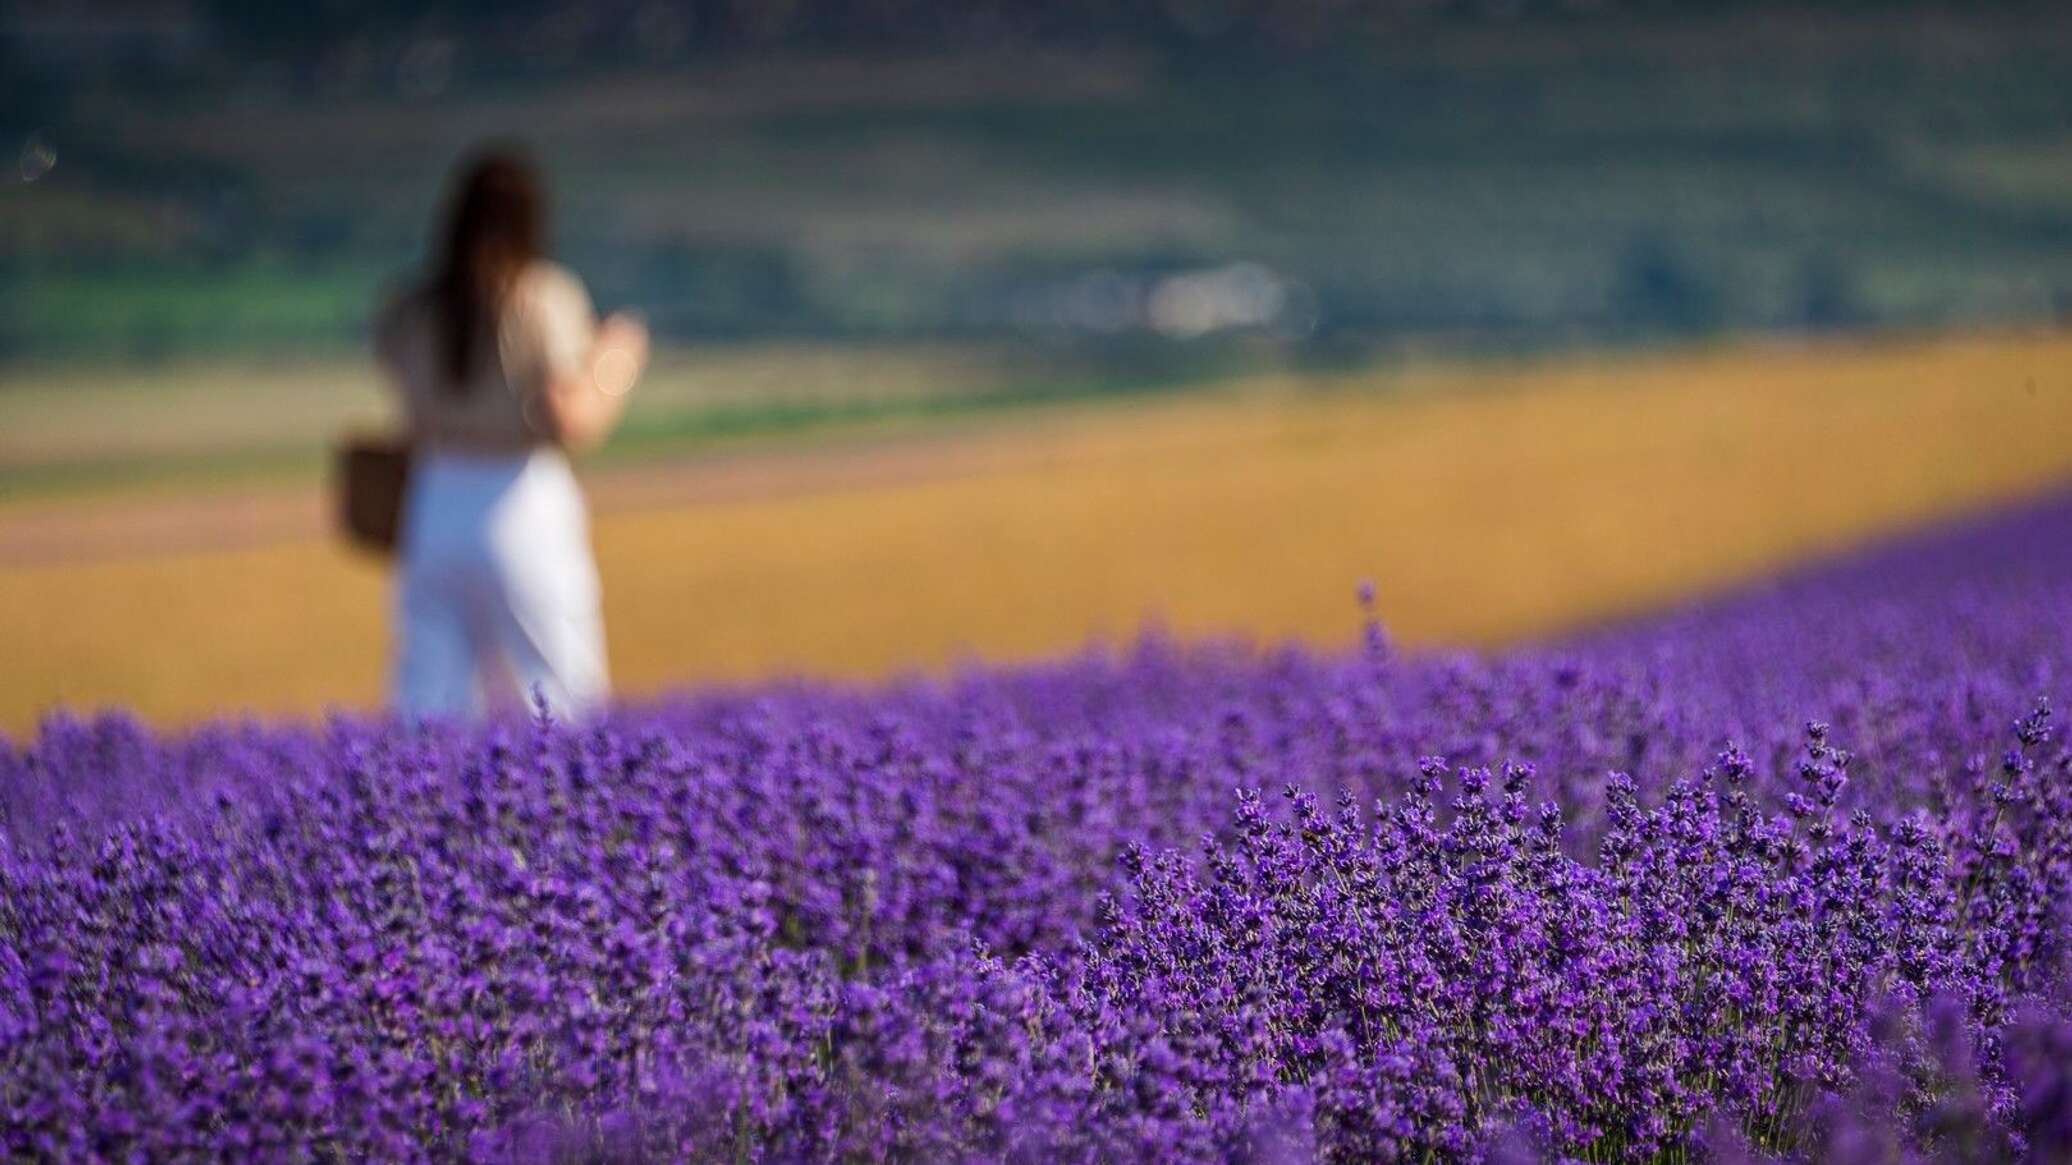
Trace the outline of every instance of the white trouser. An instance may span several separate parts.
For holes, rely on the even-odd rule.
[[[581,715],[609,694],[599,584],[590,544],[585,504],[568,462],[557,449],[546,447],[502,457],[426,452],[414,463],[403,513],[397,610],[401,641],[394,676],[394,702],[406,717],[470,717],[504,704],[529,707],[540,698],[558,716]]]

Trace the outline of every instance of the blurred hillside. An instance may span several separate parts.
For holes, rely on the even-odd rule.
[[[445,169],[469,144],[504,135],[532,143],[556,179],[560,248],[606,303],[639,305],[669,338],[1031,344],[1153,381],[1261,359],[1336,362],[1407,344],[1516,349],[1715,333],[2034,322],[2072,312],[2072,19],[2054,7],[1719,4],[1158,2],[952,5],[909,0],[277,6],[227,0],[214,4],[16,4],[0,21],[0,130],[11,172],[0,190],[0,359],[122,359],[350,348],[380,283],[415,263]]]

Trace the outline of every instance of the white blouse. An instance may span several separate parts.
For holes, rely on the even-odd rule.
[[[581,373],[594,340],[598,322],[589,296],[579,279],[560,265],[540,259],[519,274],[500,309],[494,336],[481,336],[470,381],[461,390],[447,383],[438,332],[439,317],[431,288],[420,283],[391,297],[377,313],[373,333],[376,355],[400,395],[412,437],[420,446],[483,453],[517,452],[551,440],[541,405],[546,385],[554,378]]]

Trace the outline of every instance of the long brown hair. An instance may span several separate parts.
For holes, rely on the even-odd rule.
[[[483,151],[460,169],[449,206],[442,252],[431,282],[440,325],[441,363],[450,392],[463,393],[471,380],[480,339],[494,329],[503,299],[521,271],[544,252],[545,199],[536,168],[521,151],[502,147]]]

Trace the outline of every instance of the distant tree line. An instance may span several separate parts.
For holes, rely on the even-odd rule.
[[[303,0],[294,4],[270,0],[86,0],[79,2],[0,5],[0,124],[26,123],[20,107],[40,92],[90,76],[133,86],[213,82],[255,68],[280,69],[308,81],[333,72],[342,60],[403,62],[402,72],[446,73],[460,47],[471,75],[542,75],[631,62],[659,64],[773,50],[873,53],[1012,46],[1122,48],[1229,59],[1352,48],[1416,28],[1699,18],[1737,12],[1791,13],[1827,17],[1919,10],[1964,15],[1990,11],[2064,15],[2055,0]]]
[[[865,50],[939,47],[972,43],[1113,44],[1157,47],[1302,48],[1407,25],[1589,20],[1623,17],[1668,18],[1746,10],[1841,14],[1915,7],[1977,12],[1978,8],[2050,10],[2037,0],[1964,0],[1961,5],[1922,0],[1688,0],[431,0],[317,0],[293,5],[268,0],[209,0],[206,9],[227,46],[291,58],[317,57],[340,44],[434,35],[464,35],[473,41],[507,41],[566,62],[626,55],[691,56],[761,48]]]

